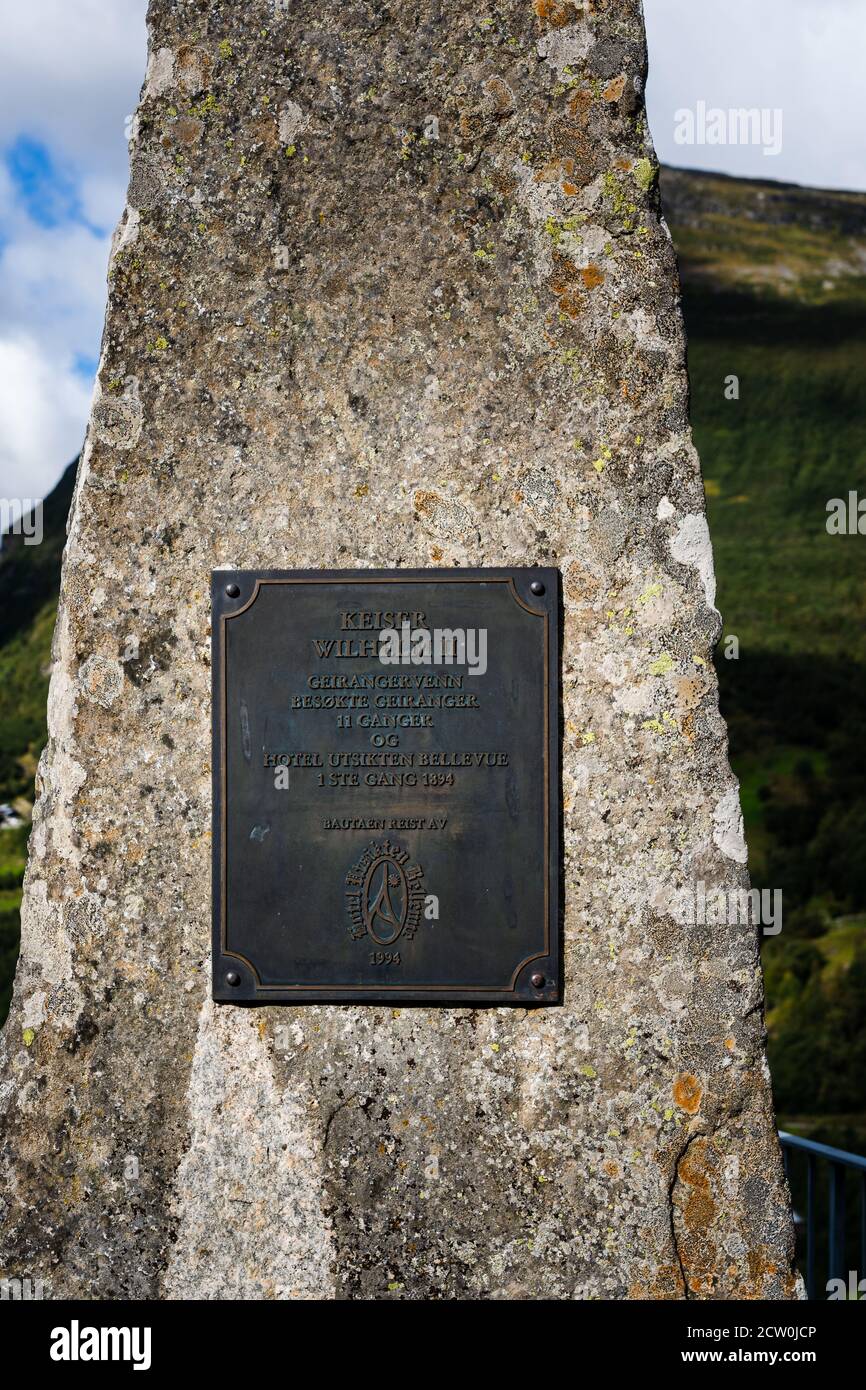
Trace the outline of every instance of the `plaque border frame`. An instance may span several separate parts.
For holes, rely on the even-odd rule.
[[[215,1002],[240,1005],[273,1004],[340,1003],[501,1006],[508,1003],[522,1007],[561,1004],[563,983],[560,653],[561,647],[561,575],[551,567],[481,568],[270,570],[214,569],[211,575],[212,627],[212,996]],[[520,608],[544,620],[544,795],[545,949],[521,960],[512,972],[509,987],[447,984],[416,986],[398,983],[358,985],[263,984],[252,960],[227,946],[226,897],[227,852],[226,717],[228,675],[225,648],[227,623],[250,609],[265,585],[347,584],[504,583]],[[530,592],[533,582],[544,586],[541,596]],[[228,974],[236,975],[238,983],[228,983]]]

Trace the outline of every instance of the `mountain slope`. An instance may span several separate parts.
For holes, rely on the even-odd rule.
[[[866,498],[866,197],[665,169],[661,188],[680,263],[689,346],[692,424],[702,461],[725,632],[739,640],[738,659],[725,659],[734,646],[723,641],[717,654],[722,706],[729,725],[732,761],[740,778],[754,885],[784,891],[784,932],[764,945],[771,1061],[777,1105],[785,1112],[829,1117],[822,1133],[843,1145],[862,1147],[866,1141],[866,873],[862,854],[866,817],[866,536],[827,534],[827,502],[856,490]],[[738,378],[739,399],[726,399],[726,381]]]
[[[25,817],[29,816],[37,761],[46,737],[46,709],[51,643],[55,620],[66,522],[76,476],[77,460],[70,464],[43,506],[43,539],[41,545],[25,545],[21,536],[5,535],[0,553],[0,804],[11,803]],[[19,911],[29,825],[0,828],[0,1024],[6,1018],[19,940]]]
[[[45,738],[45,714],[51,641],[59,586],[60,565],[67,517],[74,486],[77,462],[71,463],[43,505],[43,539],[40,545],[26,545],[21,536],[5,535],[0,553],[0,804],[22,797],[31,800],[35,762]]]

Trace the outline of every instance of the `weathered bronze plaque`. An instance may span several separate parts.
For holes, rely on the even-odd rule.
[[[214,998],[221,1002],[557,1003],[562,989],[559,902],[559,575],[552,569],[218,572],[213,575],[214,783]]]

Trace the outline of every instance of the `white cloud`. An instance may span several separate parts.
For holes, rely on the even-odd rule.
[[[40,0],[6,6],[3,19],[4,74],[0,90],[0,143],[7,144],[22,131],[45,141],[52,150],[84,170],[100,170],[125,183],[127,152],[123,123],[125,115],[135,109],[146,63],[145,0]]]
[[[82,226],[63,226],[50,229],[31,226],[25,234],[18,227],[0,259],[0,300],[4,306],[0,336],[17,336],[24,330],[37,341],[49,355],[55,352],[68,354],[88,350],[94,355],[98,350],[106,291],[106,272],[110,237],[97,238]]]
[[[97,237],[78,219],[47,228],[33,221],[17,199],[12,180],[0,160],[0,498],[37,497],[48,492],[82,444],[92,384],[76,368],[76,360],[98,356],[106,294],[106,271],[111,232],[123,209],[128,173],[128,153],[123,121],[136,105],[146,63],[145,0],[41,0],[37,3],[6,7],[3,26],[4,77],[0,89],[0,154],[23,137],[44,144],[58,170],[75,185],[83,219],[106,232]]]
[[[644,0],[650,55],[648,98],[651,130],[660,158],[671,163],[744,176],[798,182],[820,187],[866,190],[866,153],[862,138],[862,57],[866,44],[866,7],[861,0],[684,0]],[[679,146],[673,140],[676,110],[695,107],[700,100],[716,108],[780,108],[783,113],[783,150],[777,157],[765,157],[761,149],[749,146]]]
[[[0,496],[6,499],[44,497],[55,484],[62,469],[81,445],[82,422],[86,419],[91,393],[90,387],[72,371],[71,361],[63,364],[48,356],[39,344],[26,336],[16,339],[0,340]]]
[[[93,226],[111,231],[116,224],[123,206],[127,173],[124,166],[123,177],[119,179],[102,171],[87,174],[82,178],[79,188],[83,218]]]

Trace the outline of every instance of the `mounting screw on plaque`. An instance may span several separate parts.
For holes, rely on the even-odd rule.
[[[225,978],[225,982],[230,986],[235,987],[239,986],[241,979],[240,975],[237,971],[231,970],[226,973]]]
[[[538,580],[534,580],[530,586],[530,590],[533,595],[540,596],[544,595],[546,591],[544,583]]]
[[[543,973],[537,972],[531,976],[531,982],[534,988],[538,989],[542,989],[547,981]]]
[[[228,597],[233,599],[238,597],[240,594],[240,588],[238,584],[234,583],[230,583],[225,586],[225,592]]]

